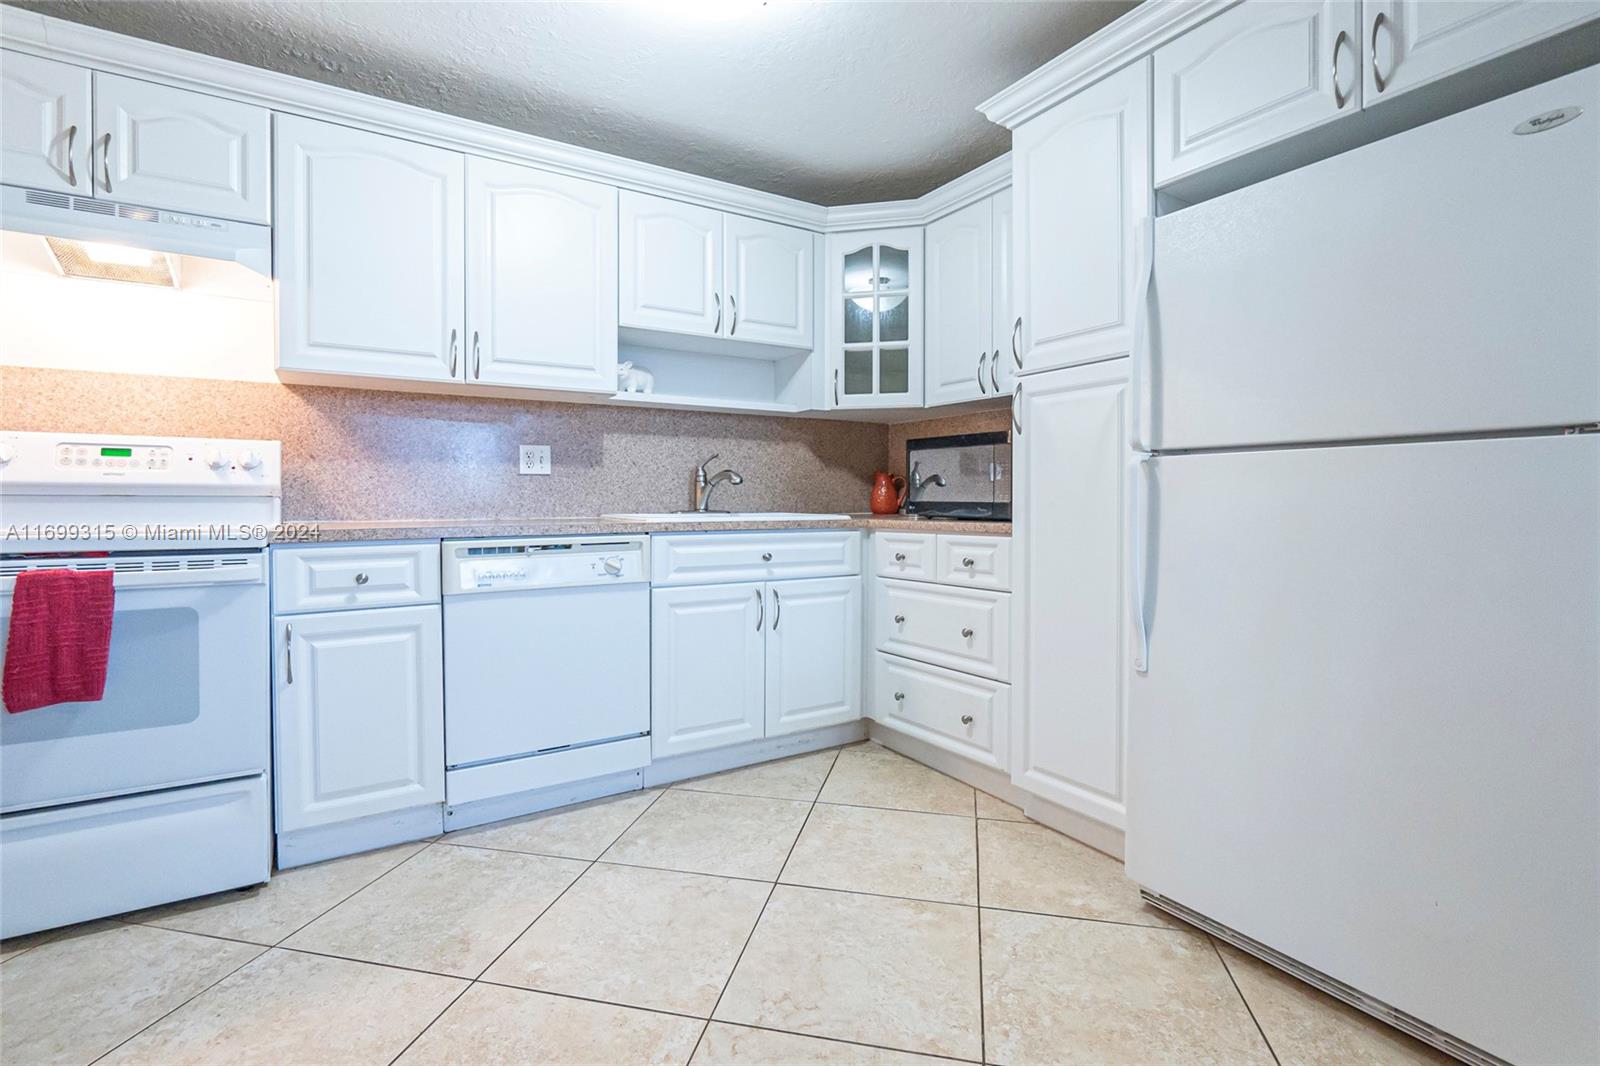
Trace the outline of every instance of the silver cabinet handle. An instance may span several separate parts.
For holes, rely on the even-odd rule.
[[[1337,110],[1343,110],[1349,98],[1348,94],[1342,93],[1339,83],[1339,56],[1341,46],[1349,42],[1349,36],[1346,30],[1341,29],[1337,35],[1332,49],[1332,87]]]
[[[772,553],[768,552],[762,554],[761,558],[763,562],[766,562],[770,563],[772,561],[773,557]]]
[[[358,572],[354,577],[355,584],[359,586],[365,586],[369,581],[369,575],[364,572]]]
[[[67,130],[67,137],[66,150],[68,175],[69,183],[75,188],[77,184],[75,169],[74,150],[75,139],[78,128],[77,124],[70,124]]]
[[[1011,337],[1011,345],[1013,357],[1016,367],[1020,371],[1023,367],[1023,362],[1018,345],[1020,330],[1022,323],[1022,317],[1018,316],[1015,321]]]
[[[449,374],[451,378],[455,378],[458,359],[458,330],[453,327],[450,334],[449,351]]]
[[[966,568],[971,568],[975,566],[975,560],[971,557],[964,557],[962,560],[962,566]]]
[[[902,614],[896,614],[894,617],[894,622],[898,625],[903,625],[906,620],[905,616]]]
[[[759,631],[763,628],[765,612],[765,604],[762,589],[758,588],[754,590],[755,597],[758,607],[758,618],[754,630]]]
[[[730,292],[728,297],[731,310],[731,317],[729,335],[731,337],[736,333],[738,318],[736,295]]]
[[[292,624],[285,624],[285,685],[293,685],[292,654]]]
[[[988,353],[984,352],[980,354],[977,369],[977,382],[979,385],[981,393],[987,394],[987,386],[985,385],[984,372],[986,360],[988,359]]]
[[[990,364],[990,377],[993,390],[997,395],[1001,389],[998,380],[998,368],[1001,354],[1000,349],[997,348],[994,352]]]
[[[480,336],[479,331],[474,330],[472,338],[473,374],[474,379],[478,379],[481,375],[481,361]]]
[[[1019,383],[1013,395],[1011,409],[1012,423],[1016,434],[1021,435],[1023,430],[1018,417],[1018,405],[1022,388]]]
[[[103,137],[102,162],[102,177],[104,190],[109,194],[112,190],[111,173],[109,165],[110,146],[112,134],[108,131]]]
[[[833,373],[833,384],[834,402],[837,407],[840,403],[839,382],[840,371],[836,368]]]
[[[778,630],[781,619],[781,599],[777,588],[772,588],[772,593],[774,605],[774,617],[773,624],[771,628],[775,633]]]
[[[714,298],[716,306],[716,316],[713,328],[713,333],[720,333],[720,329],[722,320],[722,302],[720,293],[714,293]]]
[[[894,693],[894,698],[896,702],[903,702],[906,698],[903,692],[898,691]]]
[[[1376,89],[1380,94],[1386,90],[1388,82],[1378,69],[1377,44],[1379,29],[1387,19],[1386,13],[1380,10],[1374,18],[1371,29],[1370,50],[1373,78]]]
[[[894,555],[894,561],[899,562],[904,562],[906,559],[906,555],[901,552],[896,552]]]
[[[969,627],[964,627],[961,631],[962,638],[971,639],[974,635],[974,630]]]
[[[961,725],[971,725],[974,720],[972,715],[961,715],[960,719]]]

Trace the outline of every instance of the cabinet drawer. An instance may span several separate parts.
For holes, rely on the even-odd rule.
[[[883,724],[970,759],[1002,770],[1006,769],[1010,686],[879,652],[875,656],[872,688],[874,717]]]
[[[676,534],[652,536],[652,584],[659,586],[721,583],[851,575],[860,573],[860,534],[855,530],[785,532]]]
[[[880,532],[872,534],[874,573],[881,577],[928,581],[934,580],[936,537],[930,533]]]
[[[440,597],[439,543],[423,543],[337,547],[273,548],[274,613],[287,613],[437,603]]]
[[[878,650],[1004,681],[1009,679],[1010,594],[914,583],[879,578],[875,581],[873,617]]]
[[[940,534],[938,538],[935,581],[960,586],[1008,591],[1011,587],[1009,538],[994,536],[966,536]]]

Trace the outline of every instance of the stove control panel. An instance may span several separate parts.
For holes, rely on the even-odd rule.
[[[281,447],[278,441],[141,436],[4,432],[0,434],[0,489],[10,494],[213,495],[278,495],[281,482]]]

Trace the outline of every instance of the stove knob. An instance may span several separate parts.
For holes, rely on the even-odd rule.
[[[0,442],[0,466],[8,465],[15,457],[15,450],[11,444]]]
[[[259,454],[253,451],[246,451],[239,460],[239,466],[248,471],[260,468],[263,464],[264,460]]]
[[[223,452],[217,449],[211,449],[206,453],[205,461],[211,470],[221,470],[226,469],[229,465],[229,459]]]

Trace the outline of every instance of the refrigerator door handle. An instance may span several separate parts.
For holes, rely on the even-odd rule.
[[[1129,515],[1128,579],[1135,636],[1135,672],[1142,674],[1149,673],[1149,633],[1146,615],[1146,594],[1149,508],[1148,503],[1148,480],[1153,453],[1137,450],[1129,464],[1128,471],[1130,483],[1128,487]]]
[[[1129,366],[1131,409],[1129,420],[1131,445],[1135,451],[1148,451],[1145,435],[1146,382],[1148,375],[1150,320],[1150,300],[1153,278],[1155,220],[1148,216],[1138,223],[1136,234],[1138,259],[1134,322]]]

